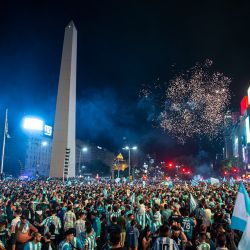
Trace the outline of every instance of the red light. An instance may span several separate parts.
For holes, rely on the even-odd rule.
[[[235,167],[233,167],[232,170],[233,173],[237,173],[238,171],[239,170]]]
[[[186,172],[186,168],[182,168],[181,170],[184,174]]]
[[[186,173],[191,174],[191,172],[189,171]]]
[[[229,173],[226,171],[224,171],[224,175],[227,175]]]
[[[243,98],[240,104],[241,109],[241,113],[243,116],[245,111],[249,105],[249,103],[248,96],[247,96],[243,97]]]

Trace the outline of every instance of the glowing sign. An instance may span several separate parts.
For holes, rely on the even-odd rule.
[[[244,115],[245,111],[249,105],[248,98],[248,96],[247,96],[243,97],[243,98],[240,104],[241,110],[241,115]]]
[[[245,121],[246,125],[245,123],[246,127],[246,135],[247,143],[250,143],[250,138],[249,123],[249,117],[247,117]]]
[[[24,117],[23,128],[27,130],[43,131],[44,122],[41,120],[36,118],[32,118],[26,117],[25,119]]]
[[[52,136],[52,126],[45,125],[44,128],[44,135],[51,136]]]

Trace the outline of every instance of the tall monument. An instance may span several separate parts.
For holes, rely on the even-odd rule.
[[[77,31],[72,20],[66,27],[65,30],[63,48],[58,89],[57,98],[53,140],[50,173],[50,177],[75,177],[75,130],[76,108],[76,75],[77,53]]]

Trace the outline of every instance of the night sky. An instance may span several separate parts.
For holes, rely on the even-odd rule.
[[[183,154],[193,154],[205,145],[191,142],[184,146],[176,145],[175,141],[158,129],[153,127],[149,119],[151,109],[141,103],[138,94],[142,84],[150,84],[157,80],[167,82],[179,72],[186,70],[197,62],[209,58],[213,60],[217,70],[232,78],[232,108],[238,109],[240,101],[249,86],[250,72],[250,4],[237,1],[200,1],[198,4],[190,1],[130,1],[18,1],[10,1],[0,0],[0,87],[0,129],[3,130],[5,108],[9,107],[9,129],[12,139],[8,142],[6,158],[9,168],[14,169],[21,154],[19,149],[23,147],[21,121],[23,115],[33,115],[45,119],[49,125],[53,123],[64,31],[68,22],[73,19],[78,30],[77,104],[77,138],[103,146],[117,152],[125,143],[136,144],[144,152],[157,153],[161,159],[168,158]]]

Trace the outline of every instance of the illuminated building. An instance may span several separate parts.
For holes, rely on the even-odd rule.
[[[31,177],[47,177],[49,176],[51,156],[52,142],[52,127],[44,124],[42,120],[36,118],[26,117],[23,123],[23,127],[27,136],[27,139],[25,144],[26,148],[24,169],[21,175]]]

